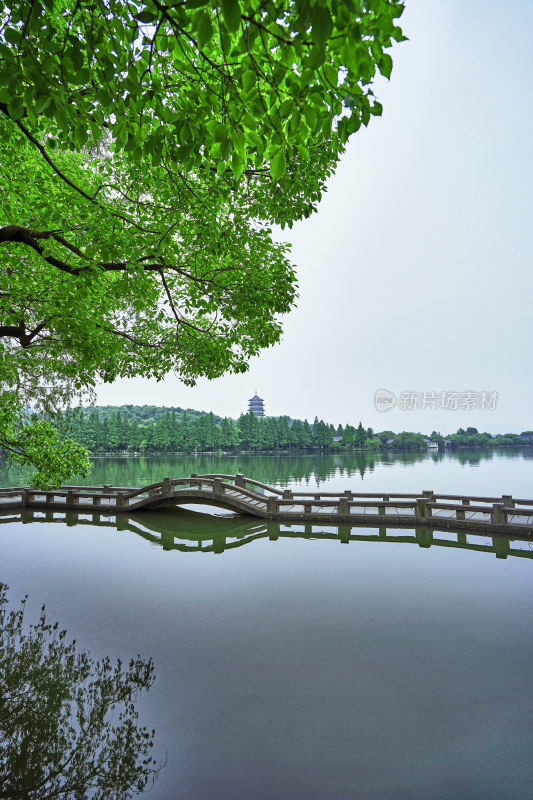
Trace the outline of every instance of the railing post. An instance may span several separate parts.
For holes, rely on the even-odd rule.
[[[496,503],[492,505],[491,519],[491,523],[495,525],[505,525],[507,520],[507,516],[503,509],[504,508],[503,503]]]
[[[273,514],[278,513],[278,503],[276,497],[270,497],[268,498],[267,507],[267,512]]]
[[[339,516],[348,516],[349,512],[348,507],[348,501],[346,497],[341,497],[340,499],[339,497],[338,512]]]
[[[245,484],[244,475],[240,473],[239,473],[235,475],[235,480],[234,482],[236,487],[243,488],[245,488]]]
[[[421,498],[417,498],[416,502],[416,506],[415,513],[416,517],[420,519],[426,519],[431,516],[431,510],[428,506],[428,497],[423,497]]]
[[[103,486],[103,493],[111,493],[112,491],[112,486],[107,484]]]
[[[305,503],[304,506],[304,513],[312,513],[312,505],[309,503]]]
[[[431,490],[423,490],[422,495],[424,498],[430,502],[434,502],[434,492]]]
[[[79,500],[78,491],[77,489],[71,489],[67,492],[66,501],[66,505],[75,505],[79,504]]]
[[[217,478],[215,478],[213,484],[213,488],[214,494],[223,495],[225,492],[225,488],[221,479]]]
[[[116,504],[117,509],[122,509],[126,508],[126,497],[125,493],[121,492],[117,493]]]
[[[463,506],[470,506],[470,500],[467,498],[463,498],[461,502]]]
[[[379,505],[378,508],[378,515],[386,516],[386,506],[384,505]]]
[[[465,520],[465,510],[463,509],[456,509],[456,520]]]
[[[28,503],[28,491],[27,489],[23,489],[21,493],[21,508],[26,508],[26,507]]]
[[[348,500],[353,500],[353,495],[352,491],[348,490],[345,490],[344,495]]]
[[[170,495],[171,491],[170,478],[168,477],[163,479],[162,486],[162,490],[164,495]]]
[[[283,499],[293,499],[293,494],[291,490],[285,489],[287,490],[283,490]]]
[[[514,508],[515,507],[515,503],[513,500],[511,495],[503,495],[502,498],[503,505],[510,508]]]

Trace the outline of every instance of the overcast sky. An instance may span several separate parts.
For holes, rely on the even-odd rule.
[[[383,81],[375,89],[384,106],[384,115],[354,136],[316,215],[279,236],[290,241],[301,288],[298,306],[285,320],[283,341],[251,362],[249,373],[185,387],[173,376],[161,382],[137,379],[100,387],[99,404],[133,403],[189,407],[234,417],[247,410],[247,400],[258,390],[268,414],[358,424],[383,429],[451,432],[469,425],[492,431],[533,429],[532,328],[532,147],[533,1],[509,0],[505,4],[482,0],[407,0],[402,24],[409,41],[393,47],[394,67],[390,83]],[[385,413],[375,410],[375,391],[383,389],[395,395],[395,407]],[[457,409],[439,410],[443,394],[453,407],[456,392]]]

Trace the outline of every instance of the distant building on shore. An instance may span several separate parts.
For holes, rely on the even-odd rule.
[[[255,416],[260,417],[265,417],[264,408],[264,401],[257,395],[257,389],[255,394],[248,402],[249,407],[249,411],[253,412]]]

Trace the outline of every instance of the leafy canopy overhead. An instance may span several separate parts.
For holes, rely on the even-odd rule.
[[[4,2],[1,54],[5,81],[0,97],[12,119],[26,119],[33,135],[52,134],[61,145],[74,151],[101,137],[102,127],[110,129],[116,149],[130,154],[133,163],[157,165],[168,157],[188,171],[214,167],[221,175],[229,165],[237,178],[249,169],[268,169],[275,180],[281,178],[297,157],[308,162],[311,143],[332,139],[333,120],[346,111],[335,131],[334,155],[350,135],[382,110],[369,88],[377,70],[389,78],[393,62],[386,49],[403,35],[394,22],[404,9],[398,0],[291,0],[240,2],[236,0],[186,0],[178,3],[144,2],[54,0],[46,3]]]
[[[382,110],[371,89],[376,72],[391,75],[391,41],[404,39],[396,21],[403,9],[399,0],[292,0],[257,2],[187,0],[179,3],[52,0],[31,2],[0,2],[0,284],[0,391],[15,393],[19,401],[50,408],[101,381],[138,375],[160,378],[172,370],[185,382],[247,369],[248,359],[281,338],[280,315],[288,312],[296,299],[295,273],[287,257],[287,247],[272,240],[271,224],[285,226],[313,212],[350,135]]]

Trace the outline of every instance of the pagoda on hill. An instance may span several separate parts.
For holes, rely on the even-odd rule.
[[[253,412],[255,416],[260,417],[265,417],[264,408],[264,401],[257,395],[257,389],[255,395],[248,401],[249,407],[249,411]]]

